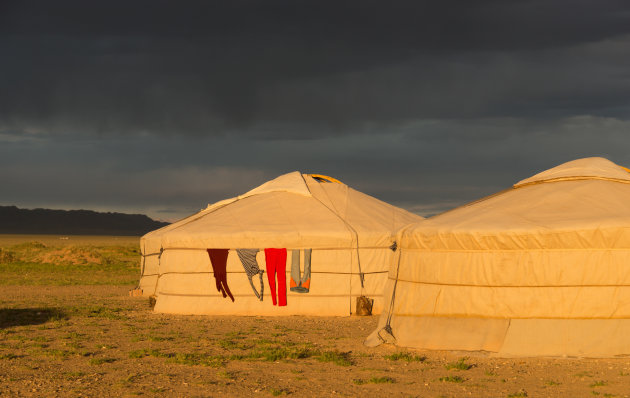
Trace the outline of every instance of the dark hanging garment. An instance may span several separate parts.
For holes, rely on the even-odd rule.
[[[217,290],[222,293],[224,298],[229,296],[234,303],[234,298],[232,294],[229,289],[227,282],[227,275],[226,271],[228,254],[229,254],[229,249],[207,249],[213,269],[214,276],[216,284]]]
[[[263,276],[264,271],[260,269],[256,259],[256,256],[260,249],[236,249],[237,253],[242,264],[251,286],[257,298],[261,301],[263,301],[263,293],[264,289]],[[258,274],[260,279],[260,295],[254,285],[252,278]]]

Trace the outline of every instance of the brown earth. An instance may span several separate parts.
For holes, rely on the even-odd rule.
[[[405,396],[438,397],[442,396],[531,397],[630,396],[630,358],[603,359],[493,358],[477,353],[413,351],[391,346],[367,348],[361,342],[375,328],[377,317],[320,318],[292,317],[271,318],[257,317],[181,316],[152,313],[146,298],[129,298],[127,292],[133,286],[0,286],[0,396],[184,396],[188,397],[257,396]]]

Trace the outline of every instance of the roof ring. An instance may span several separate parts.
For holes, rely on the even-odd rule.
[[[317,181],[321,183],[335,183],[342,184],[340,181],[334,178],[325,175],[317,174],[307,174],[311,177]]]
[[[623,166],[620,166],[621,168],[625,170],[625,171],[630,173],[630,169]]]

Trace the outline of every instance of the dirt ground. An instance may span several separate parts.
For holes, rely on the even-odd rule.
[[[553,358],[500,359],[477,353],[426,351],[414,351],[392,346],[369,348],[362,345],[364,338],[376,327],[377,317],[320,318],[316,317],[248,317],[182,316],[153,313],[146,298],[131,298],[128,293],[139,276],[138,237],[101,237],[0,235],[0,343],[0,396],[179,396],[186,397],[281,396],[310,397],[318,396],[491,397],[630,397],[630,358],[601,359]]]
[[[474,396],[503,397],[580,396],[627,397],[630,393],[630,358],[606,359],[549,359],[545,358],[501,359],[472,353],[413,351],[391,346],[367,348],[361,342],[375,328],[377,317],[321,318],[290,317],[274,318],[253,317],[179,316],[152,313],[146,298],[131,298],[126,294],[132,286],[0,286],[0,396],[176,396],[199,397],[246,396],[382,396],[437,397]]]

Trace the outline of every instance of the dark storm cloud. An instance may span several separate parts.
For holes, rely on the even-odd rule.
[[[593,117],[578,117],[553,123],[506,119],[438,121],[426,121],[384,134],[375,134],[366,139],[364,134],[347,134],[341,137],[324,137],[304,143],[300,140],[258,140],[237,136],[199,138],[193,142],[175,137],[157,139],[139,136],[111,139],[55,140],[48,137],[4,142],[0,147],[0,186],[4,187],[1,198],[2,204],[71,208],[86,207],[99,210],[113,210],[147,213],[155,217],[172,220],[199,210],[209,203],[240,194],[276,176],[296,170],[333,175],[354,188],[424,215],[434,214],[503,189],[542,170],[579,157],[603,156],[621,164],[630,165],[630,156],[627,152],[630,122]]]
[[[82,1],[0,2],[0,204],[141,212],[167,219],[180,217],[217,200],[237,195],[277,175],[296,170],[329,174],[362,191],[427,216],[505,188],[544,169],[579,157],[603,156],[621,164],[630,165],[630,135],[630,8],[625,1],[466,1],[421,2],[191,1],[128,1],[88,2]]]
[[[629,52],[618,52],[629,45],[630,16],[625,2],[492,1],[396,2],[279,2],[275,1],[187,2],[21,2],[5,3],[0,19],[0,47],[5,59],[0,68],[0,122],[15,129],[27,127],[57,132],[214,134],[247,133],[272,138],[344,133],[353,130],[369,131],[370,124],[389,125],[410,119],[538,115],[571,116],[577,107],[594,114],[627,114]],[[624,84],[606,72],[613,62]],[[604,62],[580,62],[594,52]]]

